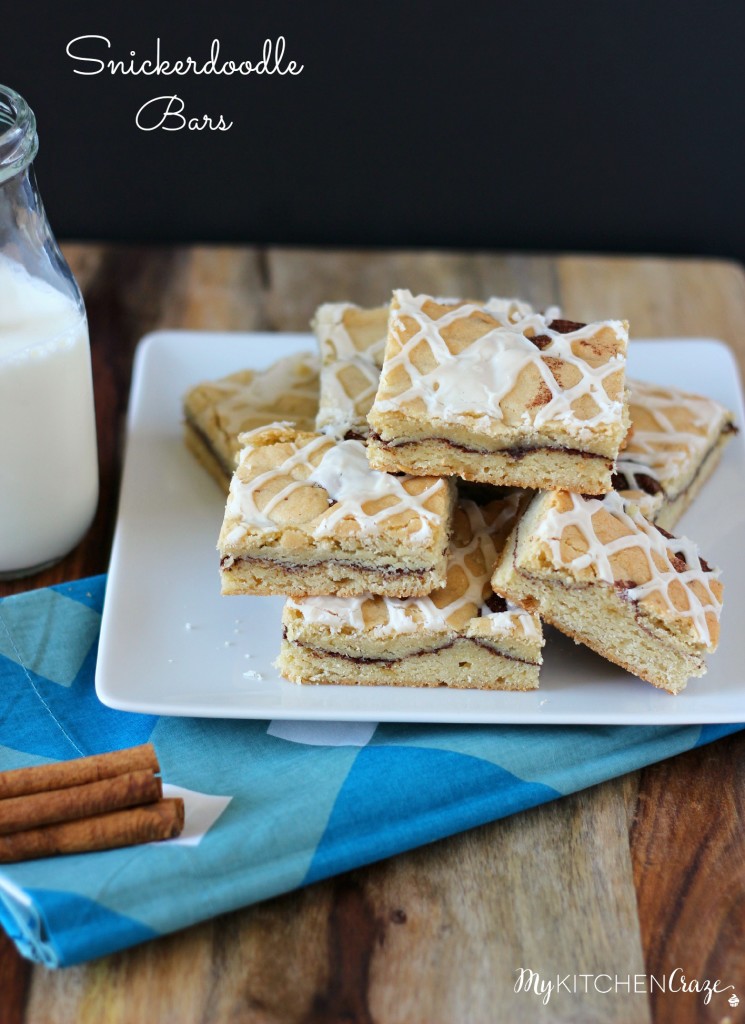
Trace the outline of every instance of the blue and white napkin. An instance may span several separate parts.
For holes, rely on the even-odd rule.
[[[97,701],[93,682],[105,576],[31,592],[0,601],[0,770],[92,754],[153,741],[169,793],[186,797],[186,829],[180,839],[124,849],[39,860],[0,867],[0,921],[23,954],[53,967],[82,962],[562,796],[740,730],[744,725],[669,727],[466,726],[228,721],[147,716],[113,711]]]

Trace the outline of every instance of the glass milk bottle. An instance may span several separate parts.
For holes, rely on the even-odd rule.
[[[0,85],[0,579],[29,575],[60,559],[76,545],[91,523],[99,499],[95,423],[88,329],[82,296],[49,227],[31,166],[38,147],[34,114],[20,95]]]

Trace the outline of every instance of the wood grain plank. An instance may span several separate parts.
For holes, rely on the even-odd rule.
[[[150,1020],[165,1024],[189,1024],[193,1022],[255,1021],[267,1024],[286,1021],[300,1024],[311,1010],[315,994],[328,988],[327,931],[332,914],[331,888],[326,885],[317,885],[241,912],[226,915],[178,933],[87,965],[56,972],[35,971],[26,1020],[45,1024],[53,1007],[55,1024],[135,1024]]]
[[[719,979],[722,987],[733,984],[742,1001],[745,994],[745,858],[742,847],[745,830],[745,736],[738,735],[650,767],[643,772],[638,805],[631,838],[641,926],[645,941],[647,970],[658,978],[668,978],[677,970],[690,979]],[[664,996],[656,987],[652,996],[655,1024],[685,1024],[689,1021],[713,1024],[731,1013],[732,1020],[743,1020],[742,1007],[737,1015],[728,1008],[727,996],[715,995],[707,1006],[696,992]]]
[[[20,957],[10,939],[0,926],[0,1024],[21,1024],[25,1020],[27,999],[32,976],[32,966],[30,962]]]
[[[518,968],[537,970],[546,979],[582,972],[599,973],[612,968],[624,973],[644,970],[627,854],[617,838],[627,831],[627,803],[636,794],[633,776],[471,832],[373,870],[368,879],[382,920],[403,922],[397,927],[388,927],[372,966],[371,1007],[374,1019],[397,1024],[412,1020],[445,1023],[456,1020],[528,1020],[536,1022],[648,1021],[647,1000],[617,995],[555,993],[545,1006],[534,993],[514,993]]]
[[[99,244],[66,243],[63,247],[63,253],[78,284],[84,296],[88,290],[92,281],[98,275],[107,250],[105,245]]]
[[[157,328],[177,327],[198,330],[258,330],[264,328],[266,320],[264,307],[265,303],[263,258],[260,250],[223,246],[202,246],[180,251],[178,273],[173,276],[168,290],[163,295],[156,323]]]
[[[553,260],[544,257],[510,256],[487,253],[458,253],[435,251],[379,251],[329,250],[316,252],[300,249],[269,249],[266,258],[268,277],[267,316],[271,328],[281,330],[306,330],[315,308],[322,302],[348,300],[363,305],[377,305],[388,301],[392,289],[404,286],[412,290],[441,295],[519,295],[539,305],[547,305],[556,300],[557,288]]]
[[[745,340],[742,328],[742,316],[745,309],[745,276],[740,266],[728,261],[690,259],[668,260],[652,258],[562,256],[557,259],[557,273],[566,314],[588,320],[604,316],[625,317],[631,321],[631,338],[653,336],[717,337],[727,341],[741,355],[745,354]]]

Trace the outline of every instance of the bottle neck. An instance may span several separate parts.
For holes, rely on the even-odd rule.
[[[31,109],[21,96],[7,87],[0,85],[0,184],[26,170],[30,165],[38,149],[38,141],[35,118]]]
[[[0,258],[9,259],[23,268],[31,277],[40,279],[66,295],[83,311],[82,297],[51,230],[37,187],[32,163],[38,148],[35,117],[25,100],[13,90],[0,85]]]

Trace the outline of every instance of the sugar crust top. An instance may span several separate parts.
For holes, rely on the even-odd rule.
[[[524,539],[531,552],[531,563],[558,571],[568,579],[584,584],[597,580],[615,586],[623,598],[638,606],[649,616],[692,644],[714,650],[718,641],[723,592],[718,569],[712,569],[701,558],[695,543],[684,537],[673,537],[645,519],[636,506],[613,492],[598,500],[563,491],[545,494],[533,500],[542,508],[531,522],[530,535]]]
[[[320,387],[320,402],[315,428],[341,438],[350,435],[366,437],[369,431],[366,418],[377,390],[386,342],[389,311],[388,306],[369,308],[363,308],[351,303],[327,303],[317,309],[311,324],[316,336],[322,364]]]
[[[228,461],[238,452],[240,445],[238,439],[240,433],[268,425],[279,417],[296,422],[300,429],[312,429],[318,407],[319,385],[319,359],[310,352],[279,359],[264,371],[243,370],[216,380],[201,383],[190,390],[184,397],[184,411],[221,451]]]
[[[687,481],[715,444],[725,426],[733,421],[732,414],[718,402],[671,387],[629,380],[629,407],[631,426],[629,438],[617,461],[613,487],[627,498],[634,498],[646,516],[653,516],[666,496],[675,496],[679,483]]]
[[[311,322],[311,326],[317,338],[322,364],[327,365],[361,355],[379,367],[382,365],[387,333],[389,310],[388,305],[366,309],[350,302],[325,303],[317,309]]]
[[[517,300],[491,299],[484,303],[437,299],[402,290],[394,291],[383,373],[369,419],[374,428],[386,413],[402,412],[437,422],[465,423],[476,429],[532,428],[556,427],[585,441],[599,430],[625,431],[625,366],[629,327],[625,320],[610,320],[584,325],[556,319],[553,310],[541,315]]]
[[[275,424],[240,436],[243,447],[230,488],[219,546],[234,547],[252,533],[278,534],[289,529],[312,538],[359,538],[383,533],[397,535],[408,547],[430,546],[445,529],[451,506],[450,483],[440,478],[398,476],[371,470],[361,440],[338,440],[324,434],[297,431],[292,424]]]

